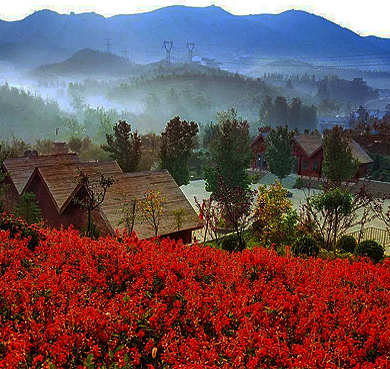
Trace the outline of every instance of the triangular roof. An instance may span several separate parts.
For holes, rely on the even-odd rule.
[[[365,151],[356,141],[352,140],[351,141],[349,145],[349,146],[351,149],[352,156],[359,161],[360,164],[368,164],[373,163],[373,160],[371,158]]]
[[[3,166],[6,172],[10,174],[10,177],[20,195],[25,187],[31,176],[33,172],[36,167],[43,168],[49,166],[64,164],[71,164],[82,163],[77,155],[78,154],[74,154],[69,154],[47,155],[25,157],[17,158],[9,158],[4,161]]]
[[[120,209],[124,203],[130,203],[133,197],[139,199],[143,198],[145,191],[154,190],[155,192],[159,191],[161,198],[165,198],[163,205],[164,213],[161,220],[159,230],[159,235],[163,236],[177,232],[173,211],[182,207],[185,212],[183,223],[180,230],[192,230],[200,228],[195,211],[183,193],[167,170],[162,170],[158,171],[148,171],[132,173],[128,173],[112,186],[107,193],[106,198],[101,206],[101,210],[105,219],[106,219],[114,230],[116,228],[123,229],[124,225],[118,226],[121,219]],[[141,221],[139,217],[135,221],[134,229],[141,239],[154,237],[154,230],[150,227],[146,221]]]
[[[296,136],[294,138],[297,143],[302,149],[305,153],[308,158],[309,158],[319,151],[322,147],[322,138],[315,134],[302,134],[304,135]]]
[[[303,149],[309,159],[311,157],[315,154],[322,148],[323,140],[317,135],[309,135],[305,134],[300,136],[296,136],[295,139],[299,146]],[[360,164],[369,164],[374,162],[370,157],[365,151],[357,142],[352,139],[349,144],[349,146],[351,149],[352,156],[359,161]]]
[[[265,141],[267,134],[268,133],[260,133],[253,141],[250,145],[252,148],[255,144],[256,146],[256,143],[262,139]]]
[[[91,176],[92,180],[95,176],[97,179],[97,173],[102,173],[107,177],[114,177],[114,179],[125,176],[118,164],[115,162],[85,162],[39,167],[37,169],[49,191],[60,213],[64,211],[67,206],[73,199],[81,187],[78,181],[80,170]],[[25,188],[27,190],[30,182],[32,181],[34,176],[31,176],[31,178],[26,185]]]
[[[59,213],[62,214],[68,206],[79,193],[82,187],[78,182],[80,170],[89,175],[91,179],[98,178],[98,173],[102,173],[106,177],[113,177],[116,182],[107,190],[106,197],[99,210],[109,229],[113,232],[116,228],[123,229],[124,225],[118,226],[121,219],[120,210],[124,203],[129,203],[134,196],[138,199],[143,198],[145,192],[152,189],[156,192],[160,191],[162,197],[166,199],[163,203],[164,212],[159,229],[159,235],[163,236],[177,232],[173,211],[181,207],[185,210],[185,215],[180,230],[192,230],[200,228],[195,211],[183,193],[167,170],[142,172],[125,174],[115,161],[107,162],[83,162],[74,154],[64,154],[29,158],[8,159],[4,164],[4,169],[10,173],[10,177],[17,187],[18,193],[21,194],[28,190],[35,177],[39,177],[42,182]],[[140,238],[150,238],[154,236],[154,231],[146,221],[141,221],[139,216],[135,223],[134,229]]]

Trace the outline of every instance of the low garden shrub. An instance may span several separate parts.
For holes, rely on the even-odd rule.
[[[337,242],[337,249],[341,250],[347,253],[354,253],[357,243],[356,239],[352,236],[348,235],[342,235]]]
[[[312,236],[308,235],[304,235],[296,240],[293,245],[292,247],[292,251],[295,257],[296,256],[304,255],[309,256],[317,256],[320,250],[319,244],[318,243]]]
[[[375,261],[376,262],[378,262],[383,259],[384,255],[384,247],[374,240],[364,240],[357,245],[355,249],[355,254],[359,256],[365,256],[369,257]]]

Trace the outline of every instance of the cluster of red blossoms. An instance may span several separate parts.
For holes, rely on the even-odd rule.
[[[0,231],[0,367],[19,368],[168,368],[172,367],[211,368],[390,368],[390,264],[388,260],[376,265],[365,259],[359,261],[310,259],[278,256],[274,251],[261,248],[240,253],[229,253],[200,245],[188,246],[168,240],[144,241],[125,235],[95,241],[79,237],[78,232],[49,230],[33,252],[26,247],[28,240],[10,238],[9,232]]]

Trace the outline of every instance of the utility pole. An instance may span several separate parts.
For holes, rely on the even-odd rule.
[[[107,40],[106,45],[106,51],[107,53],[111,53],[111,42],[110,44],[111,39],[109,38],[105,39]]]
[[[166,60],[167,64],[170,64],[170,52],[173,47],[173,41],[165,41],[164,39],[163,46],[165,48],[166,52]]]
[[[187,42],[187,48],[189,52],[189,61],[192,62],[193,55],[193,51],[195,47],[194,42],[191,43]]]

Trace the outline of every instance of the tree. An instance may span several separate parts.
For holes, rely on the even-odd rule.
[[[323,143],[323,153],[324,157],[323,164],[323,173],[329,182],[331,187],[335,187],[340,186],[341,182],[347,180],[351,179],[358,169],[358,161],[353,158],[350,146],[349,145],[349,140],[342,128],[338,126],[335,126],[325,135]]]
[[[164,212],[164,208],[163,204],[166,199],[161,197],[159,191],[155,192],[154,193],[154,189],[149,191],[145,191],[143,199],[139,199],[138,207],[141,212],[141,218],[146,221],[153,230],[156,238],[158,236],[158,232],[161,219]]]
[[[208,234],[210,238],[216,240],[218,244],[219,242],[218,223],[221,218],[221,207],[219,203],[215,201],[211,195],[208,199],[203,199],[201,203],[195,195],[195,203],[199,211],[199,220],[203,226],[204,231],[203,242],[206,242]]]
[[[1,164],[8,158],[20,157],[24,155],[24,152],[30,149],[30,145],[21,139],[19,139],[15,137],[14,136],[10,142],[6,142],[2,141],[0,143],[0,164]]]
[[[362,235],[364,230],[365,224],[374,218],[371,214],[373,200],[372,195],[367,192],[364,185],[360,189],[332,187],[323,192],[314,195],[307,198],[306,203],[302,208],[301,217],[301,224],[309,222],[313,223],[315,228],[319,235],[324,249],[336,251],[336,240],[345,233],[350,227],[360,226],[360,233],[359,240]],[[357,213],[359,209],[362,209],[362,213]]]
[[[302,102],[299,98],[295,97],[296,98],[293,98],[291,103],[289,107],[289,122],[290,126],[294,128],[297,127],[298,129],[302,129],[301,122],[302,124]]]
[[[268,134],[266,138],[266,151],[265,155],[269,171],[274,174],[277,175],[280,181],[291,173],[293,168],[294,159],[292,155],[292,147],[291,143],[292,139],[292,133],[290,133],[287,126],[279,126],[275,129],[272,129]]]
[[[294,87],[292,83],[290,77],[286,83],[286,88],[289,89],[293,89]]]
[[[210,145],[213,140],[214,135],[214,131],[215,125],[214,126],[212,121],[209,123],[208,123],[201,127],[202,143],[203,148],[205,149],[209,149]]]
[[[36,139],[34,147],[36,151],[37,151],[39,155],[49,155],[53,153],[53,141],[50,139]]]
[[[101,146],[103,150],[109,152],[112,158],[117,161],[118,164],[125,173],[134,172],[138,170],[141,154],[142,143],[137,131],[131,134],[131,125],[122,120],[121,120],[113,127],[114,135],[106,134],[107,145],[103,145]]]
[[[183,224],[186,214],[185,208],[181,207],[172,212],[172,214],[174,217],[174,222],[175,226],[177,229],[179,232]]]
[[[119,212],[122,215],[118,225],[124,225],[126,228],[129,235],[131,235],[133,231],[134,227],[134,224],[137,217],[137,203],[138,201],[136,197],[132,197],[130,201],[130,202],[123,203],[120,209],[119,208]]]
[[[292,244],[295,233],[295,227],[298,220],[298,216],[296,212],[292,207],[292,202],[287,197],[288,190],[283,188],[279,181],[274,181],[276,182],[268,187],[265,185],[260,185],[258,188],[258,195],[255,206],[254,215],[254,221],[253,226],[259,237],[263,246],[268,246],[272,243],[275,243],[279,245],[282,243],[288,243]]]
[[[88,211],[87,234],[89,238],[91,236],[92,222],[92,211],[102,204],[104,201],[107,190],[114,184],[115,180],[113,177],[106,177],[101,173],[96,173],[97,178],[93,178],[88,174],[79,169],[79,174],[78,183],[81,184],[86,192],[86,196],[82,198],[74,198],[73,202]]]
[[[281,97],[283,96],[278,96],[275,100],[274,106],[275,110],[275,120],[273,123],[276,125],[287,125],[289,121],[288,113],[289,109],[286,99],[287,98]]]
[[[261,105],[259,114],[260,120],[260,122],[264,124],[265,125],[270,125],[274,123],[274,105],[272,99],[268,94],[265,98]]]
[[[32,192],[26,192],[21,195],[18,202],[15,206],[14,211],[14,215],[23,219],[29,224],[39,223],[42,219],[41,211],[39,207],[36,199],[36,195]]]
[[[161,137],[153,132],[149,132],[141,136],[142,144],[142,153],[140,161],[140,167],[141,171],[145,170],[146,171],[158,168],[160,148]]]
[[[189,159],[195,146],[194,139],[198,131],[198,125],[194,122],[181,121],[179,116],[177,116],[170,120],[161,135],[160,159],[161,159],[160,168],[167,169],[174,179],[178,186],[180,186],[188,184],[190,180]]]
[[[248,190],[251,182],[250,177],[247,171],[253,159],[253,155],[250,148],[249,123],[233,114],[225,119],[215,126],[214,140],[211,142],[210,149],[215,166],[205,167],[205,176],[206,190],[212,192],[215,199],[219,200],[217,196],[218,185],[221,176],[225,187],[230,188],[240,187],[244,191]],[[236,111],[230,110],[234,113]]]

